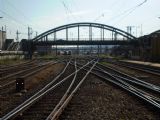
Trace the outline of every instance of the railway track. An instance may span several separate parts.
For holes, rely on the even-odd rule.
[[[5,76],[10,76],[8,75],[13,74],[20,71],[28,68],[28,69],[33,66],[37,66],[35,65],[38,64],[38,61],[33,60],[35,61],[30,61],[23,63],[12,66],[1,68],[0,69],[0,79],[1,81],[4,77],[5,79]]]
[[[96,67],[95,67],[91,73],[106,82],[106,81],[111,83],[124,89],[128,92],[132,94],[141,99],[147,103],[148,103],[159,110],[160,110],[160,98],[156,96],[156,97],[153,95],[140,89],[138,86],[138,89],[136,84],[131,84],[130,82],[126,82],[126,79],[132,81],[132,79],[129,79],[127,74],[125,77],[124,75],[122,76],[117,75],[112,73],[112,72],[109,71],[111,70],[106,70],[106,66],[102,65],[98,63]],[[153,89],[157,92],[159,92],[159,88],[158,86],[154,87],[156,88],[155,90],[153,86]],[[148,88],[150,85],[149,83]],[[89,69],[84,69],[87,70]],[[81,66],[80,64],[79,66]],[[118,72],[117,74],[119,74]],[[144,85],[146,85],[145,83]]]
[[[63,63],[60,63],[53,65],[46,69],[44,69],[36,74],[32,76],[27,77],[25,80],[25,90],[23,90],[17,93],[16,88],[15,82],[14,85],[10,85],[0,90],[1,93],[0,98],[2,101],[0,107],[1,105],[0,117],[1,117],[13,109],[17,106],[22,103],[26,100],[30,98],[32,96],[37,92],[39,91],[46,85],[53,80],[56,76],[60,74],[66,66],[67,61],[60,61]],[[69,70],[69,69],[70,68],[66,69]]]
[[[70,85],[65,93],[59,102],[51,113],[47,118],[46,120],[54,120],[59,118],[59,117],[67,106],[73,97],[74,95],[80,87],[88,75],[92,70],[97,63],[96,61],[90,68],[84,76],[85,77],[81,77],[83,76],[83,73],[81,73],[78,77],[77,73],[78,75],[77,70],[76,66],[75,68],[76,68],[76,72],[74,77]],[[76,65],[76,63],[74,64]]]
[[[20,74],[24,74],[22,73],[24,72],[31,69],[32,68],[45,65],[46,64],[50,62],[45,62],[41,63],[40,61],[32,61],[30,62],[29,62],[25,64],[11,68],[12,69],[1,69],[2,72],[0,73],[2,73],[1,76],[0,80],[6,79],[10,79],[8,78],[13,77]]]
[[[18,108],[23,107],[23,105],[24,105],[36,98],[37,98],[38,95],[42,94],[42,92],[46,92],[44,91],[48,88],[53,84],[54,84],[54,83],[56,80],[61,78],[62,79],[61,75],[62,77],[62,75],[65,76],[67,76],[63,74],[69,69],[67,69],[69,65],[69,61],[64,68],[55,78],[50,78],[55,80],[50,80],[50,82],[46,84],[45,85],[40,87],[41,88],[37,88],[37,90],[33,93],[35,94],[30,95],[32,96],[27,97],[27,101],[25,98],[24,102],[20,102],[23,103],[18,106],[17,104]],[[12,107],[11,107],[12,109],[14,108]],[[11,109],[10,111],[12,112]],[[15,109],[14,111],[16,111]]]
[[[133,63],[124,62],[120,61],[116,62],[110,62],[115,65],[120,66],[131,69],[138,71],[144,72],[150,74],[160,77],[160,69],[159,69],[155,67],[144,65],[137,64]]]
[[[154,108],[156,108],[156,110],[160,111],[160,98],[150,93],[154,93],[158,95],[159,95],[160,91],[160,87],[140,80],[120,71],[116,70],[111,67],[105,66],[92,60],[87,63],[84,64],[83,58],[82,60],[69,61],[66,66],[62,73],[57,76],[53,81],[48,84],[38,92],[24,102],[14,109],[2,117],[1,120],[6,120],[11,119],[20,120],[18,119],[31,120],[31,119],[38,120],[42,120],[47,119],[45,120],[67,119],[65,120],[70,119],[67,115],[67,113],[77,114],[78,113],[74,113],[73,108],[77,108],[77,106],[81,106],[82,103],[69,105],[70,102],[71,104],[73,97],[78,94],[76,94],[82,84],[88,75],[90,73],[95,76],[99,78],[103,81],[108,83],[109,82],[127,91],[146,103]],[[144,90],[144,88],[148,90],[153,92],[149,92],[148,92]],[[81,117],[76,116],[80,119]]]
[[[0,90],[1,90],[0,94],[5,94],[9,92],[15,88],[16,77],[21,78],[23,78],[25,80],[30,77],[31,77],[39,72],[52,66],[53,65],[57,64],[61,62],[64,62],[62,61],[57,61],[55,62],[48,62],[37,66],[23,71],[20,71],[20,75],[19,73],[12,75],[9,77],[11,79],[4,79],[4,83],[3,81],[1,81],[2,83],[0,85]]]
[[[29,61],[28,61],[16,64],[12,65],[7,65],[0,67],[0,71],[5,71],[9,70],[23,66],[29,64],[36,62],[38,60],[31,60]]]
[[[23,103],[1,118],[1,120],[7,120],[13,118],[18,119],[19,117],[21,118],[28,119],[33,118],[31,119],[36,119],[41,120],[39,119],[44,119],[45,115],[48,120],[51,119],[57,118],[63,110],[67,105],[67,104],[71,99],[83,82],[96,64],[96,61],[85,74],[84,71],[82,69],[89,65],[89,64],[93,62],[93,60],[80,67],[82,68],[77,69],[76,65],[76,61],[75,63],[74,66],[75,71],[71,73],[68,71],[70,74],[64,77],[63,74],[65,70],[60,74],[51,82],[34,95],[27,100]],[[31,110],[36,111],[35,114],[33,114],[27,113],[31,111]],[[44,103],[50,103],[49,106],[44,105]],[[52,107],[49,107],[51,105],[52,103]],[[68,66],[70,62],[69,62],[67,66]],[[45,101],[47,100],[48,102]],[[38,116],[35,115],[37,114]],[[48,117],[46,116],[49,115]]]
[[[45,62],[42,64],[41,65],[39,61],[32,61],[32,62],[25,64],[24,64],[20,66],[15,67],[10,69],[7,69],[3,70],[1,75],[2,77],[1,76],[0,81],[5,80],[7,80],[17,76],[20,76],[22,74],[28,73],[27,72],[32,70],[33,69],[43,66],[49,62]]]
[[[103,64],[98,64],[101,68],[102,70],[102,68],[106,70],[106,71],[110,71],[110,73],[116,77],[120,78],[129,83],[135,84],[145,88],[151,90],[155,92],[160,93],[160,87],[156,85],[143,81],[135,77],[129,75],[116,69],[112,67],[101,65]],[[99,68],[98,65],[97,68]]]

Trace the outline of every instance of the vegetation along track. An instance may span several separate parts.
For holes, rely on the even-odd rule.
[[[34,109],[37,111],[37,109],[40,110],[42,110],[39,115],[39,117],[37,116],[33,119],[44,119],[44,118],[46,114],[45,112],[49,113],[50,110],[49,111],[45,110],[44,109],[43,103],[47,103],[49,103],[50,99],[48,98],[53,97],[51,101],[54,103],[54,100],[57,101],[55,105],[59,105],[61,102],[59,102],[59,100],[63,101],[64,98],[66,98],[68,102],[68,98],[69,96],[69,99],[71,94],[71,97],[76,91],[87,76],[93,67],[94,67],[95,63],[92,67],[86,74],[79,83],[77,82],[73,82],[75,81],[75,76],[76,78],[78,73],[83,68],[93,61],[90,61],[82,67],[80,69],[76,70],[70,74],[66,77],[62,78],[61,77],[63,73],[63,72],[60,74],[51,82],[38,92],[30,98],[23,103],[7,114],[0,119],[5,120],[13,118],[19,119],[16,117],[21,114],[22,115],[21,117],[28,119],[30,118],[28,115],[32,115],[31,116],[32,119],[33,118],[35,114],[27,114],[27,110],[28,112]],[[71,93],[68,97],[66,97],[62,96],[66,93],[68,94],[68,92],[69,91]],[[51,109],[49,108],[51,107],[47,106],[47,109]],[[53,113],[52,115],[51,113],[51,117],[54,117]],[[82,74],[78,75],[81,77],[82,77]],[[46,99],[44,98],[47,98],[48,102],[46,102]],[[79,84],[76,85],[74,84],[77,83]],[[43,104],[40,104],[41,101],[42,103]],[[68,90],[67,92],[67,89],[70,89]],[[70,91],[71,89],[73,91]],[[39,102],[39,104],[37,104],[38,102]],[[35,108],[38,107],[40,107],[39,108]],[[38,113],[38,112],[36,113],[37,115]],[[54,107],[54,104],[52,104],[53,105]],[[51,112],[52,113],[55,111]],[[72,79],[73,77],[74,79]],[[78,78],[77,80],[79,80]]]

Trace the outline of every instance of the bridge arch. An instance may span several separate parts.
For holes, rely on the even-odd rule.
[[[91,27],[98,28],[99,28],[103,30],[107,30],[113,32],[114,34],[118,34],[124,37],[125,38],[127,38],[127,40],[135,40],[136,38],[136,37],[120,29],[107,25],[98,23],[85,22],[81,22],[79,23],[75,23],[63,25],[52,29],[45,32],[32,39],[33,42],[43,41],[44,39],[44,41],[47,40],[47,36],[57,32],[60,31],[64,30],[68,31],[69,28],[73,28],[77,27],[79,30],[79,27],[86,27],[93,28]],[[67,35],[67,32],[66,33]]]

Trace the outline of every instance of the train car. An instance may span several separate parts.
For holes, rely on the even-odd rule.
[[[64,50],[63,55],[71,55],[73,53],[70,51],[65,51]]]

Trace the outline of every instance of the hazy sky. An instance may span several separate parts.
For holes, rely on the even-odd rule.
[[[143,34],[147,34],[159,29],[160,29],[160,15],[160,0],[0,0],[0,18],[2,15],[3,19],[0,19],[0,26],[7,25],[7,34],[8,38],[15,38],[16,34],[15,34],[17,29],[20,33],[20,38],[27,38],[27,26],[31,26],[34,32],[33,37],[36,30],[39,34],[41,33],[58,26],[70,23],[81,22],[96,22],[105,24],[113,26],[126,31],[126,26],[137,26],[138,37],[140,34],[142,24]],[[133,28],[133,33],[135,36],[135,28]],[[144,2],[141,6],[140,4]]]

